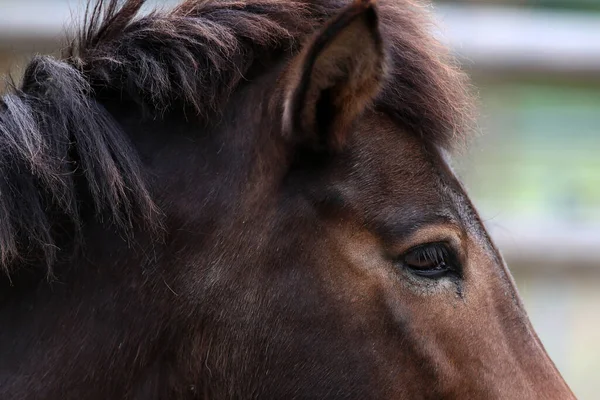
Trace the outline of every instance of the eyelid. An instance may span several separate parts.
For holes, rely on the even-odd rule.
[[[396,256],[407,253],[413,249],[423,245],[437,243],[444,243],[446,244],[457,253],[458,257],[462,259],[464,252],[461,239],[463,236],[462,230],[454,224],[444,224],[442,225],[433,225],[421,228],[401,243],[391,246],[390,251]]]
[[[410,249],[404,254],[401,256],[401,260],[410,267],[422,267],[424,268],[440,262],[448,262],[454,257],[453,255],[454,251],[445,243],[441,242],[436,242],[434,243],[419,245]]]
[[[439,250],[447,251],[448,250],[452,250],[452,246],[450,245],[445,241],[435,241],[433,242],[429,242],[420,244],[408,249],[404,254],[404,255],[408,255],[418,251],[423,249],[423,251],[428,249],[435,248]]]

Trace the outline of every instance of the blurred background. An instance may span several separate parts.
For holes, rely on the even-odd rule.
[[[457,158],[457,168],[514,275],[532,321],[548,351],[579,399],[600,399],[600,207],[600,0],[437,0],[432,8],[439,24],[435,33],[447,43],[472,77],[481,99],[479,130],[484,133],[474,141],[469,151]],[[73,16],[82,16],[83,0],[0,0],[0,76],[10,70],[16,78],[28,58],[35,53],[52,53],[60,48]],[[174,3],[168,1],[148,1],[152,4]]]

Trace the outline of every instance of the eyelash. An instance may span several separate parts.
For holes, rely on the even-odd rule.
[[[445,243],[429,243],[415,247],[406,252],[399,260],[405,268],[410,270],[413,274],[430,279],[438,279],[447,276],[452,276],[459,277],[461,268],[456,253]]]

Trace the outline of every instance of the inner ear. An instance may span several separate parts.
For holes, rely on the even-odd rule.
[[[374,1],[370,0],[357,0],[329,22],[311,40],[291,63],[285,74],[283,127],[284,134],[298,142],[320,150],[324,149],[337,150],[342,147],[353,123],[371,103],[379,91],[384,74],[385,58]]]
[[[326,88],[321,91],[315,107],[316,115],[315,127],[318,131],[316,132],[319,137],[319,142],[325,142],[329,132],[331,131],[331,125],[334,117],[337,113],[335,109],[333,88]]]

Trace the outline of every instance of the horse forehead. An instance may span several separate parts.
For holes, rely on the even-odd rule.
[[[346,177],[341,183],[342,194],[352,202],[361,203],[372,212],[376,212],[379,218],[398,221],[404,220],[425,223],[440,221],[448,221],[456,224],[485,247],[492,253],[497,253],[482,224],[478,214],[459,178],[451,167],[450,155],[447,151],[432,144],[396,124],[391,118],[383,114],[374,113],[366,116],[359,123],[349,142],[351,155],[345,161]]]
[[[440,196],[446,192],[445,181],[451,180],[452,176],[446,177],[449,170],[444,159],[440,156],[436,148],[396,124],[388,116],[375,114],[367,117],[359,123],[350,141],[350,156],[345,159],[348,181],[354,183],[354,190],[365,195],[376,196],[382,206],[387,200],[408,207],[412,204],[416,207],[423,206],[431,208],[437,206],[448,208],[449,202],[460,201],[460,195],[450,200]]]

